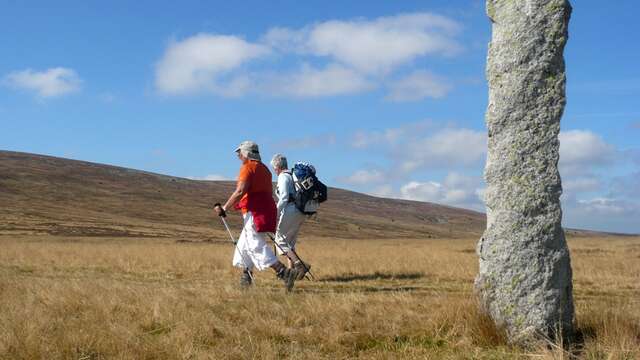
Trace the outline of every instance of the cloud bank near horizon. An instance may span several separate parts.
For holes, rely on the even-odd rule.
[[[444,126],[428,121],[423,121],[377,131],[360,131],[353,134],[347,145],[356,150],[381,152],[386,159],[386,164],[379,164],[364,168],[355,169],[352,173],[335,179],[341,184],[357,187],[363,191],[376,196],[432,202],[484,212],[485,208],[483,197],[485,185],[481,175],[485,162],[487,149],[485,132],[451,125]],[[559,165],[563,186],[562,202],[565,222],[579,227],[595,229],[610,229],[616,226],[633,224],[640,215],[639,169],[610,179],[608,172],[618,166],[633,166],[635,158],[628,153],[635,151],[621,149],[607,142],[599,135],[588,129],[561,131],[560,136],[560,161]],[[445,173],[441,177],[436,173]]]

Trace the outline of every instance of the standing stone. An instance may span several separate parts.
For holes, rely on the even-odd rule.
[[[571,6],[567,0],[486,0],[487,12],[492,22],[492,39],[489,45],[487,69],[489,88],[489,103],[486,115],[488,130],[488,156],[485,171],[486,182],[487,228],[477,247],[480,265],[475,285],[482,306],[498,326],[505,329],[511,342],[524,344],[539,337],[556,337],[559,328],[565,336],[573,331],[574,308],[572,294],[572,275],[569,253],[561,224],[562,212],[559,199],[562,189],[558,168],[560,120],[565,106],[565,67],[563,52],[567,37]]]

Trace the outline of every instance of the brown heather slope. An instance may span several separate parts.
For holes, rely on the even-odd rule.
[[[210,210],[213,203],[226,199],[234,187],[234,182],[198,181],[99,164],[17,152],[0,151],[0,234],[44,234],[74,236],[176,237],[191,240],[204,240],[224,237],[223,229]],[[348,238],[384,238],[477,237],[484,227],[485,215],[476,212],[428,203],[378,198],[331,187],[328,201],[324,204],[316,218],[309,221],[303,227],[302,236]],[[240,219],[235,213],[230,220],[235,230],[239,229]]]

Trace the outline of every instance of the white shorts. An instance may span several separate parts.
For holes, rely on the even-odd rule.
[[[275,239],[276,243],[280,246],[276,246],[276,250],[279,255],[281,255],[292,250],[295,250],[298,234],[302,224],[306,219],[306,215],[297,209],[294,203],[290,203],[285,206],[280,217],[276,232]]]
[[[271,248],[267,243],[264,233],[257,233],[251,212],[249,212],[243,215],[244,222],[244,226],[237,243],[236,250],[234,251],[233,264],[236,267],[247,268],[251,270],[255,267],[260,271],[264,270],[275,264],[278,260]]]

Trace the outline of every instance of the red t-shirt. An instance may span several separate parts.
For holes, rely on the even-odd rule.
[[[246,203],[249,202],[251,195],[257,193],[272,193],[272,175],[268,168],[261,162],[252,160],[250,160],[242,165],[237,181],[239,182],[243,181],[248,183],[249,187],[248,191],[239,202],[243,206],[239,206],[243,213],[247,213]]]
[[[258,232],[275,232],[276,228],[277,216],[275,201],[273,200],[272,175],[268,168],[260,161],[250,160],[242,165],[238,178],[238,182],[245,181],[248,185],[248,191],[242,198],[236,206],[244,214],[251,211],[254,220],[254,224]]]

